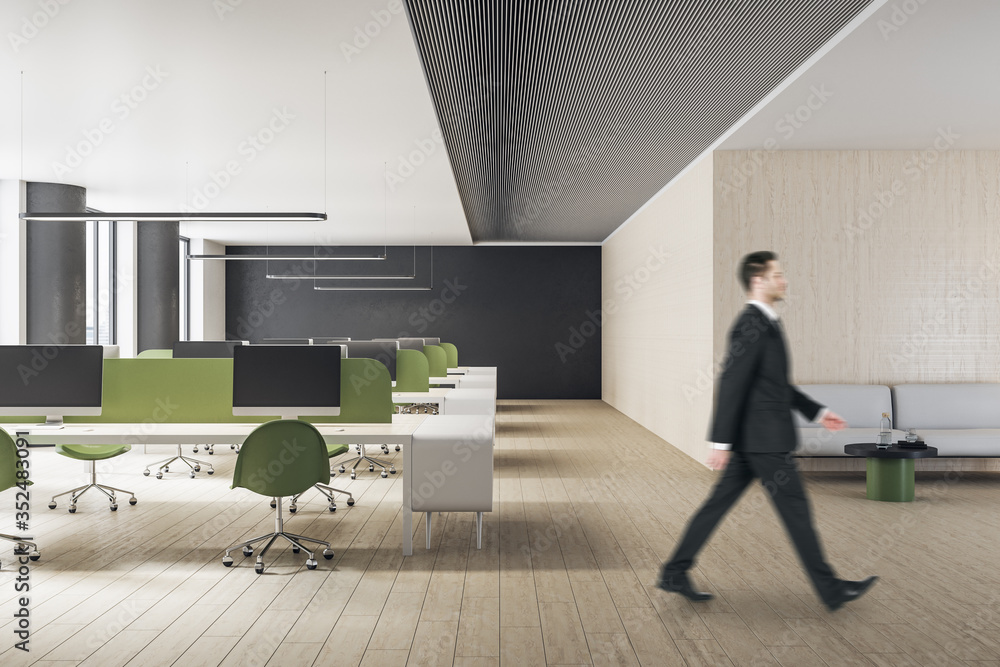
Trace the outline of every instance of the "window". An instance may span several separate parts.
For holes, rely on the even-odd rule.
[[[116,223],[111,221],[91,221],[86,223],[87,227],[86,255],[88,279],[86,305],[86,344],[96,344],[113,345],[117,343],[116,328],[116,236]]]
[[[190,253],[190,238],[180,237],[179,250],[179,321],[180,325],[179,340],[188,341],[191,336],[191,323],[190,262],[187,257]]]

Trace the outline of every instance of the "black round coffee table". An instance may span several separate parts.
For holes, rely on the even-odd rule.
[[[885,449],[879,449],[874,443],[855,443],[844,445],[844,452],[850,456],[866,456],[866,494],[868,499],[895,502],[906,502],[913,501],[915,496],[915,483],[914,460],[918,458],[936,457],[938,453],[937,448],[930,446],[923,448],[910,448],[893,445]]]

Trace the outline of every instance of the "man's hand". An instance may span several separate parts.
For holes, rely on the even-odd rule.
[[[838,415],[831,411],[827,410],[826,414],[821,418],[819,423],[828,430],[833,431],[838,431],[847,427],[847,422]]]
[[[710,451],[707,462],[708,467],[713,470],[723,470],[726,466],[732,453],[728,450],[716,449],[712,448]]]

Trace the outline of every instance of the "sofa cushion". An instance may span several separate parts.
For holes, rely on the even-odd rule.
[[[926,429],[1000,429],[1000,384],[971,383],[967,384],[906,384],[893,387],[896,421],[895,426],[901,429],[915,428],[922,435]]]
[[[1000,428],[996,429],[918,429],[918,433],[925,443],[938,449],[938,457],[1000,457]]]
[[[798,386],[801,391],[845,419],[851,428],[873,428],[877,431],[883,411],[892,414],[892,397],[888,386],[879,385],[823,384]],[[801,428],[814,424],[805,420],[798,412],[794,412],[796,425]]]

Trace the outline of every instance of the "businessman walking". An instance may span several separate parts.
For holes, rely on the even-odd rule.
[[[772,306],[783,299],[788,286],[775,253],[763,250],[744,257],[739,268],[739,278],[750,299],[730,330],[728,351],[718,385],[709,440],[713,443],[708,462],[710,468],[724,471],[710,495],[691,520],[671,559],[663,565],[659,587],[697,601],[710,600],[713,595],[695,590],[687,574],[700,551],[722,518],[756,477],[764,485],[822,602],[832,611],[864,594],[878,577],[872,576],[860,581],[839,580],[826,562],[811,519],[809,505],[792,453],[797,443],[791,409],[835,432],[847,426],[843,419],[806,396],[789,382],[789,361],[781,324]]]

